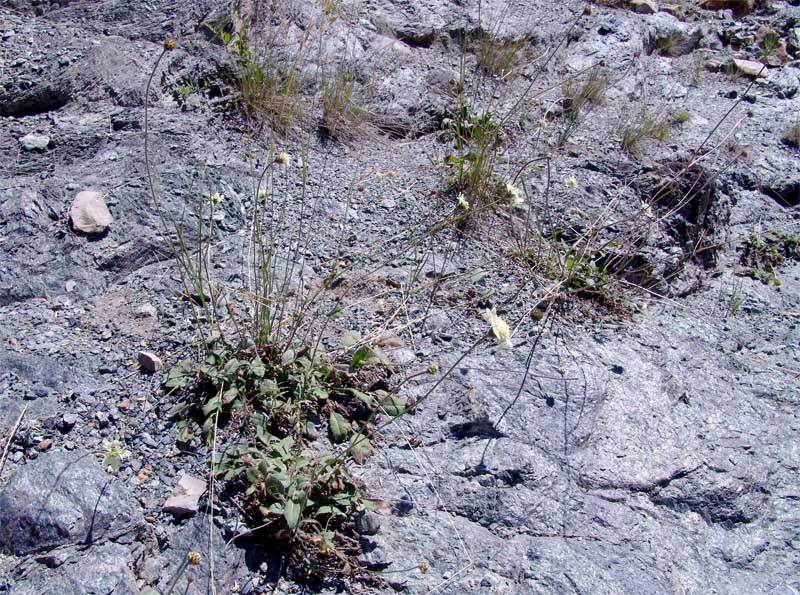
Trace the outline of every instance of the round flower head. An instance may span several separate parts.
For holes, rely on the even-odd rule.
[[[201,553],[194,551],[190,551],[187,555],[187,561],[189,565],[199,565],[201,562]]]
[[[482,313],[482,318],[490,324],[499,348],[504,349],[512,349],[513,345],[510,340],[511,334],[509,326],[506,321],[501,318],[496,312],[495,308],[490,309],[485,309]]]
[[[285,152],[281,152],[279,153],[278,153],[275,159],[275,163],[279,164],[280,165],[286,165],[288,164],[290,160],[290,156]]]
[[[177,42],[175,38],[171,37],[166,37],[163,43],[163,47],[165,51],[170,51],[175,49],[177,45]]]

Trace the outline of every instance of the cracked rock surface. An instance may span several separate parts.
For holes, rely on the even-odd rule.
[[[377,245],[379,253],[348,261],[350,279],[363,276],[346,317],[350,328],[392,330],[396,341],[384,350],[419,407],[382,429],[375,455],[355,471],[387,508],[358,520],[364,563],[384,577],[384,593],[790,594],[800,591],[800,261],[790,257],[774,272],[780,284],[741,274],[744,243],[772,232],[800,235],[800,151],[782,138],[800,116],[800,9],[791,2],[724,3],[658,2],[639,12],[616,2],[595,2],[587,15],[582,2],[343,0],[324,29],[326,42],[302,71],[310,77],[337,63],[368,87],[368,108],[381,117],[374,133],[343,144],[314,131],[303,139],[309,188],[300,191],[299,141],[280,141],[294,159],[273,182],[294,218],[307,217],[301,201],[310,196],[319,212],[309,248],[294,265],[298,283],[318,276],[326,263]],[[149,97],[150,155],[161,212],[181,225],[187,242],[195,242],[212,193],[225,196],[214,212],[213,275],[228,287],[244,287],[253,160],[263,167],[273,136],[241,116],[232,79],[237,60],[214,37],[211,29],[259,3],[218,0],[171,1],[8,0],[0,8],[0,453],[0,594],[137,594],[148,587],[164,593],[192,550],[203,556],[186,593],[217,593],[306,592],[255,539],[237,507],[198,488],[199,504],[177,519],[163,507],[183,476],[208,479],[211,450],[198,435],[180,444],[163,373],[189,353],[198,331],[148,186],[143,149],[145,86],[167,35],[179,40],[154,75]],[[529,43],[532,57],[518,76],[481,79],[486,108],[505,114],[529,88],[532,98],[509,122],[502,175],[524,181],[534,214],[548,212],[551,233],[578,238],[601,213],[613,212],[618,222],[650,208],[637,253],[655,279],[627,316],[604,315],[577,299],[550,316],[533,316],[539,295],[507,257],[512,240],[495,231],[515,216],[511,209],[425,244],[425,259],[392,240],[456,208],[442,175],[445,147],[437,133],[451,114],[464,37],[484,35]],[[564,82],[600,64],[612,81],[604,97],[561,146],[543,141],[562,127]],[[621,149],[620,125],[644,108],[667,117],[685,109],[692,119],[670,124],[669,139],[646,139],[634,152]],[[300,0],[286,4],[281,50],[290,53],[317,34],[322,5]],[[69,224],[72,200],[86,189],[101,195],[109,216],[103,233],[79,234]],[[490,305],[513,323],[512,350],[475,342],[487,329],[479,310]],[[765,25],[779,32],[784,50],[765,57],[756,34]],[[734,59],[769,63],[758,78],[731,72]],[[386,313],[401,302],[406,310],[393,327],[384,329]],[[308,82],[301,101],[316,107],[320,88]],[[453,372],[435,391],[431,364]],[[526,169],[525,162],[547,154],[549,169]],[[436,293],[409,298],[419,279]],[[164,363],[142,371],[140,352]],[[109,469],[107,454],[118,447],[119,466]],[[673,194],[658,193],[662,180],[672,179]]]

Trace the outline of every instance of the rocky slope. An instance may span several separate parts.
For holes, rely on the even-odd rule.
[[[740,274],[746,242],[778,232],[797,242],[800,195],[799,149],[784,137],[800,120],[800,11],[795,2],[613,3],[544,2],[346,1],[324,7],[302,1],[281,4],[280,49],[290,55],[314,39],[316,59],[302,65],[310,81],[324,65],[346,67],[369,87],[368,104],[382,130],[341,143],[316,133],[317,110],[306,110],[303,135],[279,143],[293,159],[274,183],[297,220],[303,220],[301,193],[314,197],[313,239],[298,266],[312,278],[324,263],[347,254],[355,289],[346,296],[347,325],[369,332],[384,325],[394,339],[387,352],[400,376],[455,365],[454,372],[414,412],[383,428],[377,454],[357,469],[373,495],[390,503],[361,538],[364,562],[383,572],[383,587],[347,586],[355,591],[477,593],[793,593],[800,590],[800,452],[798,448],[800,389],[800,267],[795,254],[762,279]],[[253,198],[252,159],[264,161],[272,135],[248,125],[235,105],[234,57],[211,30],[259,7],[257,2],[175,1],[6,0],[0,13],[0,465],[0,593],[165,593],[190,550],[202,553],[186,593],[302,592],[266,545],[247,538],[249,529],[233,502],[203,494],[191,514],[177,517],[163,506],[183,474],[208,479],[210,448],[197,437],[179,446],[161,371],[143,371],[138,352],[152,352],[169,367],[191,353],[197,330],[146,182],[143,131],[145,86],[167,35],[179,42],[158,67],[150,97],[151,160],[162,211],[183,224],[188,242],[196,241],[201,206],[213,192],[225,195],[215,215],[214,276],[233,287],[243,283],[248,209]],[[445,145],[438,137],[459,78],[462,36],[474,31],[529,44],[532,55],[517,77],[485,78],[475,87],[484,107],[501,114],[527,98],[508,126],[503,171],[510,178],[526,161],[548,155],[549,175],[528,168],[522,176],[535,207],[548,209],[550,226],[580,235],[611,204],[620,225],[647,206],[656,212],[641,236],[640,255],[661,278],[622,316],[575,297],[543,318],[529,315],[541,295],[507,255],[509,209],[430,239],[423,259],[390,237],[410,237],[456,206],[442,176]],[[561,147],[550,141],[565,124],[564,82],[599,64],[609,76],[610,86]],[[670,125],[668,140],[646,139],[630,152],[621,149],[623,123],[644,108],[667,119],[684,110],[691,119]],[[478,310],[487,300],[516,325],[511,352],[486,342],[459,360],[487,327]],[[72,201],[82,192],[98,192],[109,211],[102,234],[81,234]],[[707,192],[698,197],[676,171],[697,158]],[[660,202],[652,187],[673,174],[684,202]],[[425,396],[437,377],[422,373],[402,388],[406,397]],[[304,151],[308,188],[301,192],[295,156]],[[115,440],[123,452],[116,472],[106,470]],[[426,291],[414,300],[400,290],[420,279]],[[310,105],[320,88],[310,82],[297,99]],[[386,322],[386,312],[407,303],[406,319]],[[777,32],[780,42],[765,53],[764,28]],[[252,28],[252,43],[263,43],[267,29]],[[696,252],[708,238],[708,256]]]

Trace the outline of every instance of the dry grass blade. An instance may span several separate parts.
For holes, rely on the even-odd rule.
[[[10,432],[3,451],[2,456],[0,459],[0,478],[2,477],[2,473],[4,469],[8,456],[10,449],[11,444],[15,434],[18,429],[23,417],[28,409],[27,404],[23,409],[18,417],[16,422],[12,428]]]

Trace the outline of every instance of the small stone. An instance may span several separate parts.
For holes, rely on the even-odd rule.
[[[138,355],[138,360],[143,370],[150,372],[155,372],[160,371],[163,367],[163,362],[158,356],[150,352],[144,351],[140,351]]]
[[[102,429],[109,425],[109,416],[107,412],[97,411],[94,416],[97,423],[97,428]]]
[[[752,12],[754,5],[754,0],[705,0],[702,4],[702,8],[709,10],[731,10],[735,18],[738,18],[744,16]]]
[[[747,76],[753,77],[753,78],[765,76],[767,74],[768,70],[764,64],[760,62],[740,59],[734,59],[733,63],[737,71]]]
[[[146,446],[150,448],[158,448],[158,444],[148,432],[144,432],[139,435],[139,440]]]
[[[162,507],[163,511],[178,516],[196,514],[198,511],[198,504],[200,496],[205,492],[207,486],[206,482],[188,475],[183,475]]]
[[[53,443],[52,439],[47,438],[49,439],[42,439],[37,446],[40,451],[45,451],[49,449],[52,445]]]
[[[632,0],[630,5],[634,12],[641,14],[654,14],[658,12],[658,5],[652,0]]]
[[[371,536],[377,534],[380,528],[381,524],[380,518],[374,512],[368,511],[362,511],[355,516],[355,526],[358,533],[362,535],[367,535]]]
[[[71,225],[74,230],[87,234],[99,234],[105,232],[113,221],[113,219],[101,193],[92,191],[82,191],[77,194],[70,208],[69,216]]]
[[[137,316],[141,318],[157,318],[158,314],[156,309],[153,305],[149,303],[145,303],[138,307],[136,311]]]
[[[51,140],[49,135],[32,132],[19,139],[19,141],[23,148],[28,151],[34,151],[32,150],[42,151],[46,150]]]
[[[78,419],[77,415],[73,414],[64,414],[58,426],[63,433],[67,433],[71,431],[77,423]]]
[[[71,293],[75,288],[77,284],[76,281],[72,280],[68,280],[65,284],[65,288],[66,292]]]

